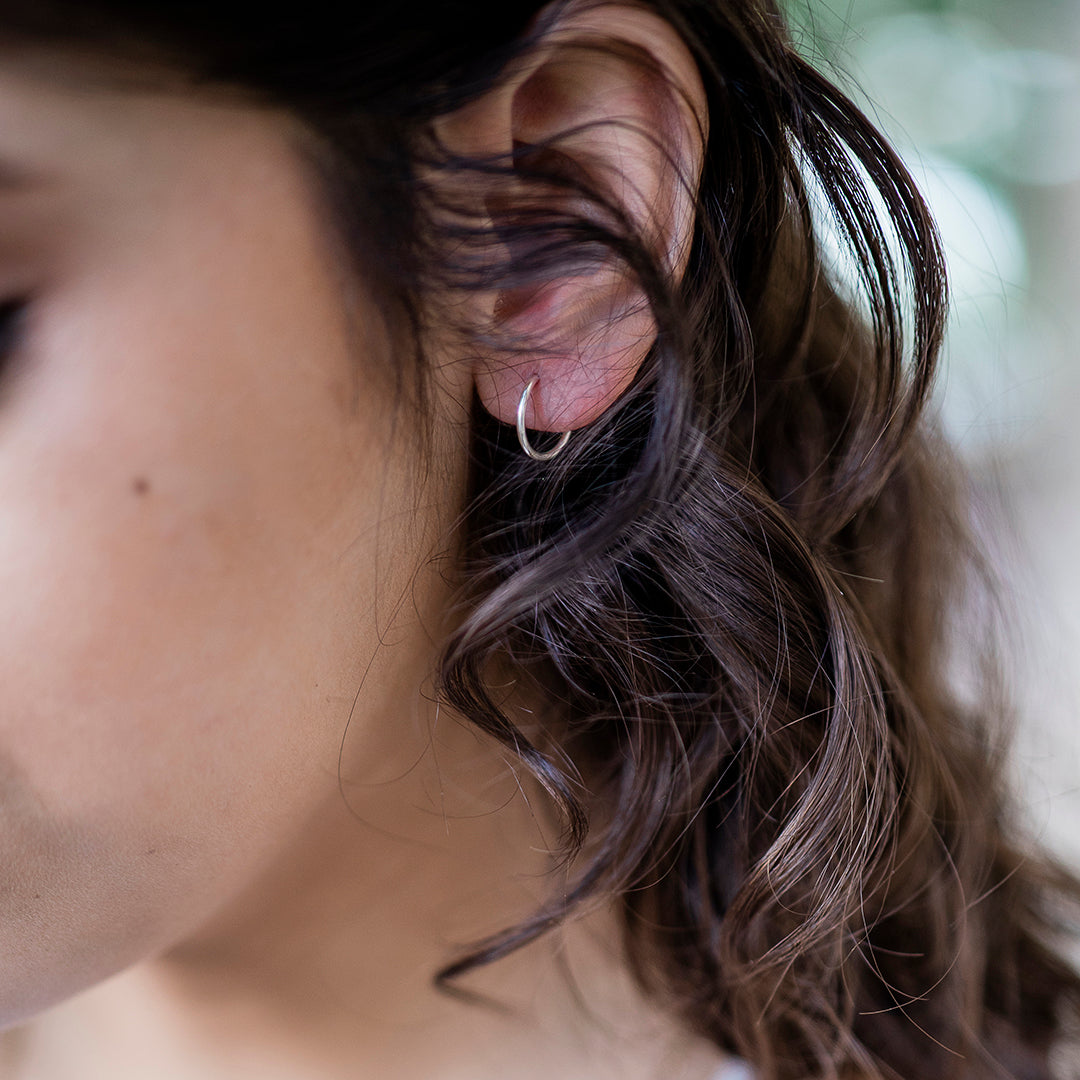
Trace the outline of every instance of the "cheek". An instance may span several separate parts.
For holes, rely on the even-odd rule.
[[[174,324],[169,342],[136,320],[123,322],[91,295],[68,297],[71,308],[55,312],[56,339],[11,411],[0,448],[0,664],[0,735],[55,798],[78,814],[113,792],[115,755],[145,765],[145,781],[133,769],[125,784],[145,785],[145,795],[168,804],[172,797],[159,786],[165,761],[175,785],[212,782],[218,763],[233,762],[241,745],[249,767],[285,753],[278,746],[296,726],[269,723],[267,709],[291,715],[309,688],[308,634],[332,581],[335,505],[341,505],[349,464],[341,440],[323,434],[333,429],[330,405],[304,386],[306,371],[269,394],[249,379],[250,354],[260,355],[262,379],[274,382],[274,357],[257,348],[234,351],[227,339],[212,350],[202,345],[207,322],[213,337],[213,305],[203,303],[199,325]],[[78,313],[101,312],[102,330]],[[69,326],[79,329],[79,343],[63,340]],[[109,331],[110,313],[124,332]]]
[[[262,412],[268,439],[182,407],[154,431],[139,414],[126,424],[99,392],[86,392],[71,412],[59,407],[24,443],[10,430],[0,457],[0,641],[0,952],[11,958],[3,984],[19,988],[18,1009],[30,1006],[40,971],[59,980],[64,993],[181,934],[239,885],[311,811],[332,777],[345,711],[326,708],[325,699],[354,685],[358,644],[346,631],[346,609],[362,619],[367,583],[342,573],[347,530],[331,509],[333,459],[280,462],[272,444],[292,436],[287,419]],[[19,958],[24,957],[28,984],[19,977]]]
[[[51,334],[39,342],[39,362],[9,399],[0,435],[0,689],[0,953],[15,957],[0,988],[0,1018],[54,992],[26,973],[52,970],[65,992],[180,934],[241,883],[331,787],[348,705],[328,709],[326,700],[351,701],[360,656],[374,647],[355,627],[376,622],[375,540],[385,487],[380,464],[386,458],[380,408],[346,420],[330,372],[348,370],[343,340],[318,341],[319,311],[308,296],[296,300],[315,325],[286,309],[280,326],[265,318],[259,339],[232,340],[212,291],[191,306],[200,318],[160,306],[133,305],[140,315],[122,318],[114,296],[132,298],[141,283],[102,277],[85,294],[71,293],[49,313]],[[233,317],[251,300],[234,289],[221,301]],[[6,986],[18,988],[19,1002],[3,1001]]]

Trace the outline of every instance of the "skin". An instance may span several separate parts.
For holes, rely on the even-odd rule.
[[[498,750],[431,701],[430,674],[448,618],[444,560],[464,497],[466,420],[475,372],[445,363],[430,416],[421,421],[398,402],[390,379],[396,349],[367,290],[340,266],[288,117],[228,102],[127,85],[68,58],[33,54],[5,58],[0,71],[0,297],[30,298],[0,384],[0,813],[0,1023],[9,1028],[4,1076],[54,1078],[355,1077],[358,1064],[379,1077],[706,1076],[718,1060],[640,998],[623,970],[611,913],[602,907],[549,940],[472,978],[468,985],[511,1005],[511,1014],[460,1002],[434,991],[430,977],[461,945],[525,916],[550,885],[547,853],[556,832],[535,795]]]
[[[452,503],[413,518],[409,454],[390,440],[385,394],[351,394],[351,364],[383,361],[377,317],[363,313],[369,339],[352,348],[339,281],[280,120],[162,96],[111,93],[88,85],[83,95],[11,63],[5,70],[0,120],[4,155],[36,179],[6,198],[3,221],[10,273],[34,297],[12,363],[2,438],[3,677],[11,689],[0,725],[11,827],[2,837],[9,878],[5,949],[20,974],[8,980],[0,1007],[8,1017],[191,931],[270,858],[281,839],[320,811],[362,665],[376,652],[377,630],[425,554],[424,533]],[[36,984],[44,950],[70,956],[62,987]],[[386,560],[387,544],[409,558]]]

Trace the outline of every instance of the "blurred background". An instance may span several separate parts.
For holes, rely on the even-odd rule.
[[[1080,0],[785,0],[801,50],[845,87],[890,136],[918,180],[938,219],[949,261],[953,305],[938,404],[946,427],[975,478],[980,526],[1004,583],[1005,610],[1011,625],[1011,680],[1019,711],[1014,765],[1032,827],[1080,868]]]

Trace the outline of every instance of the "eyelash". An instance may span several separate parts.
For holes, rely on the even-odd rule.
[[[20,333],[20,326],[26,305],[24,299],[0,301],[0,361],[6,360],[14,350],[17,344]]]

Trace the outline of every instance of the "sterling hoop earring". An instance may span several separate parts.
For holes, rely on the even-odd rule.
[[[551,460],[560,454],[566,446],[571,436],[571,431],[567,430],[562,433],[558,441],[549,451],[539,451],[534,448],[529,441],[525,424],[526,409],[532,390],[539,381],[539,376],[533,376],[528,383],[523,391],[517,408],[516,423],[517,436],[522,449],[529,457],[537,461],[547,461]]]

